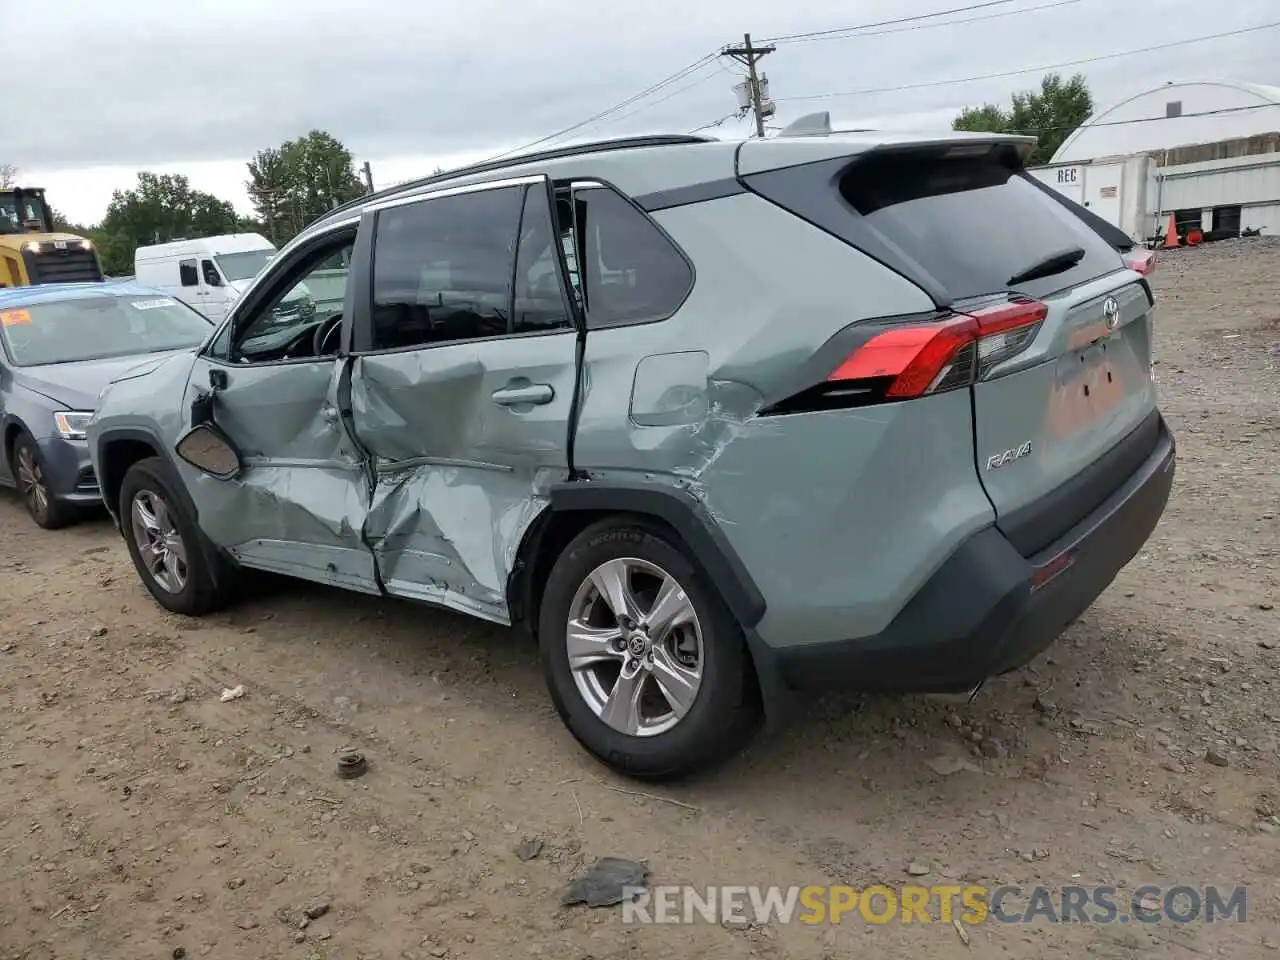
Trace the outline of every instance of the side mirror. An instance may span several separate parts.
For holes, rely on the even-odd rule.
[[[242,465],[240,454],[229,438],[213,423],[203,423],[194,427],[179,440],[175,448],[177,455],[188,463],[220,480],[230,480],[239,475]]]

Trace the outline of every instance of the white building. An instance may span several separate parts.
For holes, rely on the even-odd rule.
[[[1077,163],[1138,153],[1153,154],[1158,165],[1157,196],[1152,206],[1164,218],[1173,213],[1181,230],[1194,223],[1207,231],[1259,227],[1269,234],[1280,234],[1280,87],[1225,81],[1170,82],[1099,110],[1067,138],[1052,158],[1052,163]]]

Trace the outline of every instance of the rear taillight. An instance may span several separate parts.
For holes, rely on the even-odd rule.
[[[969,385],[982,378],[995,366],[1027,348],[1049,311],[1045,303],[1022,298],[987,307],[948,315],[942,319],[901,325],[881,332],[857,348],[827,378],[828,387],[859,388],[864,401],[909,399]]]
[[[1123,254],[1122,258],[1126,266],[1143,276],[1148,276],[1155,270],[1156,264],[1155,254],[1152,250],[1135,248]]]

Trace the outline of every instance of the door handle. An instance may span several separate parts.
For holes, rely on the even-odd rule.
[[[509,386],[494,392],[491,397],[495,403],[504,406],[535,405],[547,404],[554,399],[554,390],[550,384],[526,384],[518,386]]]

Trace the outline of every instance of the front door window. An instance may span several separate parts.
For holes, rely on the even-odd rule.
[[[337,351],[353,238],[345,237],[321,249],[293,270],[275,294],[256,306],[249,315],[238,322],[231,360],[241,363],[257,363],[331,355]]]

